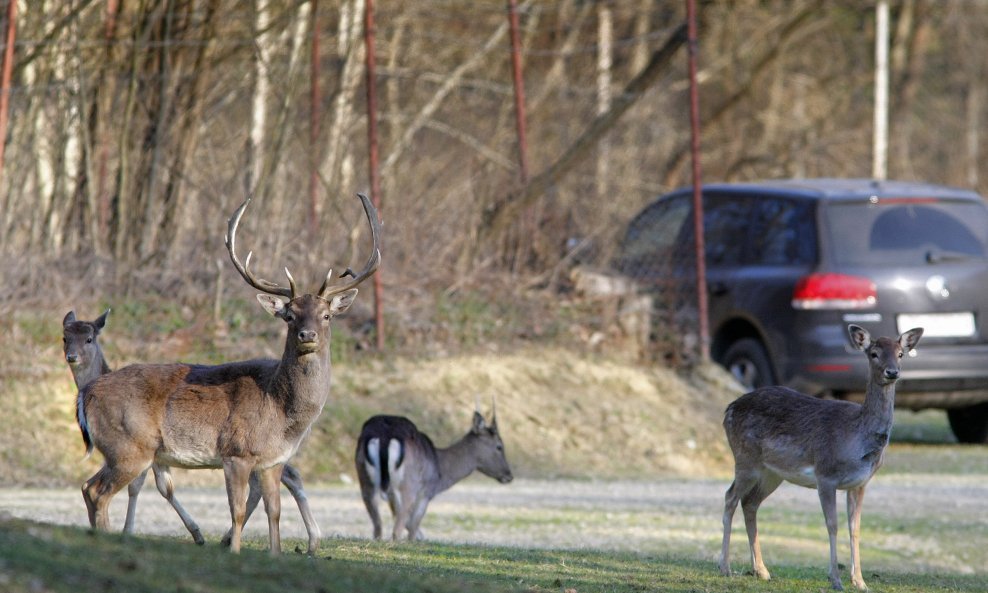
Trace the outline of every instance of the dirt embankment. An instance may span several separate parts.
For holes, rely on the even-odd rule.
[[[496,398],[498,422],[516,475],[531,477],[642,477],[721,474],[729,470],[729,455],[720,425],[725,405],[740,392],[720,368],[706,365],[685,376],[660,367],[650,367],[558,349],[535,349],[510,354],[461,356],[423,360],[405,358],[349,360],[336,364],[331,399],[294,462],[310,483],[333,482],[352,474],[352,454],[362,421],[375,413],[397,413],[410,417],[442,447],[468,430],[476,400],[487,414]],[[0,378],[4,394],[0,404],[5,429],[0,432],[0,481],[7,485],[77,485],[99,468],[100,456],[80,462],[84,451],[74,417],[75,389],[67,369],[59,365],[60,353],[54,345],[34,357],[52,364]],[[178,479],[187,484],[201,483],[196,471]]]

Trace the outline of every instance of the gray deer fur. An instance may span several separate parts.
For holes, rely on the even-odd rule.
[[[765,387],[741,396],[727,407],[724,420],[725,431],[735,459],[735,477],[725,496],[722,549],[719,568],[722,574],[730,576],[729,547],[733,514],[740,501],[742,507],[754,572],[761,579],[771,578],[761,556],[756,515],[760,504],[784,481],[818,490],[829,538],[830,550],[829,580],[833,589],[842,590],[836,552],[837,517],[836,490],[846,490],[850,536],[852,584],[859,589],[868,589],[862,577],[859,552],[859,527],[865,487],[882,464],[893,421],[895,385],[900,375],[901,358],[916,347],[923,332],[922,328],[910,329],[896,338],[882,337],[873,340],[865,329],[853,324],[847,326],[852,346],[862,351],[868,360],[869,372],[864,403],[815,398],[784,387]]]
[[[381,539],[382,528],[377,499],[382,498],[388,500],[394,520],[392,538],[397,541],[405,530],[410,540],[425,538],[419,527],[431,500],[476,470],[503,483],[509,483],[513,478],[498,430],[495,414],[489,426],[479,412],[474,412],[471,430],[467,434],[447,448],[436,448],[430,438],[405,417],[378,415],[366,420],[359,437],[355,457],[355,464],[363,500],[372,521],[374,539]]]

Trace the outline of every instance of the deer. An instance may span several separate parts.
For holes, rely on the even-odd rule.
[[[98,376],[111,372],[111,368],[105,358],[98,338],[105,325],[111,309],[107,310],[94,321],[77,320],[74,310],[68,312],[63,319],[63,351],[78,390]],[[314,555],[318,547],[321,534],[312,514],[303,486],[301,475],[293,466],[286,463],[281,481],[286,486],[298,505],[308,537],[307,555]],[[198,525],[175,497],[173,481],[168,467],[153,463],[150,468],[154,475],[157,489],[177,513],[197,545],[204,545],[205,540]],[[146,469],[127,486],[129,496],[124,532],[131,535],[135,529],[137,500],[148,473]],[[261,496],[256,474],[251,474],[249,481],[249,493],[245,523],[256,507]],[[222,538],[221,543],[228,546],[233,528]]]
[[[355,454],[355,465],[363,500],[373,525],[373,536],[377,541],[382,538],[381,516],[378,510],[378,497],[388,500],[394,520],[392,539],[397,542],[405,530],[409,540],[424,540],[420,525],[430,501],[438,494],[448,489],[477,470],[503,484],[511,482],[513,477],[498,430],[495,409],[489,426],[478,409],[473,413],[472,426],[468,433],[447,448],[439,448],[405,416],[375,415],[363,424]]]
[[[784,481],[817,490],[829,536],[830,561],[829,578],[832,589],[843,590],[836,553],[837,519],[837,489],[846,491],[850,544],[852,585],[861,590],[868,589],[862,576],[859,551],[860,523],[865,487],[882,465],[892,426],[896,382],[900,378],[901,357],[915,349],[923,333],[923,328],[910,329],[896,338],[884,337],[873,339],[865,328],[850,323],[847,328],[852,347],[863,352],[868,360],[868,378],[864,403],[817,398],[780,386],[764,387],[741,396],[727,406],[723,424],[735,461],[735,477],[725,496],[724,529],[719,568],[723,576],[730,576],[729,549],[733,515],[739,502],[742,507],[754,573],[759,579],[770,580],[770,574],[763,562],[759,543],[756,514],[761,503]]]
[[[234,553],[240,552],[247,505],[249,476],[256,472],[267,517],[270,555],[280,555],[280,488],[284,465],[295,454],[328,400],[331,381],[330,322],[349,308],[357,295],[357,286],[375,273],[380,263],[380,223],[376,209],[365,195],[358,194],[370,227],[372,250],[360,272],[345,271],[352,278],[335,283],[330,269],[317,293],[300,294],[287,267],[288,287],[256,276],[250,269],[251,251],[242,263],[236,253],[236,234],[241,219],[252,198],[248,196],[228,221],[225,243],[233,265],[247,284],[262,292],[256,297],[264,310],[285,322],[287,329],[282,359],[257,359],[213,365],[184,364],[134,364],[97,378],[81,388],[77,400],[77,420],[88,455],[96,448],[104,457],[104,465],[81,486],[91,526],[96,532],[109,530],[108,507],[113,495],[155,463],[173,468],[222,468],[232,522],[229,548]]]

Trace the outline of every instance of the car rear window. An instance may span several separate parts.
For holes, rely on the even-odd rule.
[[[834,259],[838,264],[850,265],[873,264],[899,264],[906,265],[985,258],[988,241],[988,210],[983,203],[944,199],[916,198],[886,198],[872,201],[835,202],[828,204],[825,215]]]

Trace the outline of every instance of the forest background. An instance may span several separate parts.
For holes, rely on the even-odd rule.
[[[655,438],[657,426],[669,426],[670,442],[628,458],[628,470],[692,471],[706,462],[723,471],[727,453],[718,427],[723,406],[737,392],[710,368],[686,377],[655,377],[654,369],[690,370],[695,358],[650,353],[621,326],[613,297],[590,298],[580,290],[576,267],[608,270],[629,218],[662,192],[691,182],[685,2],[546,0],[517,1],[526,133],[526,176],[520,162],[507,2],[488,0],[394,0],[373,7],[383,264],[380,273],[384,348],[376,349],[373,292],[368,285],[333,336],[340,406],[315,430],[315,440],[353,431],[367,414],[385,409],[411,414],[450,437],[461,430],[475,396],[496,393],[520,432],[548,438],[561,452],[527,441],[521,447],[524,467],[573,475],[590,468],[615,471],[595,440]],[[84,320],[113,308],[104,338],[112,367],[139,361],[217,362],[280,354],[283,328],[262,314],[228,261],[223,241],[227,218],[248,194],[255,197],[240,227],[242,251],[253,250],[256,274],[277,280],[287,266],[308,291],[330,267],[360,266],[367,253],[366,225],[354,194],[369,191],[365,1],[42,0],[18,3],[0,198],[0,329],[8,346],[0,359],[6,478],[28,483],[72,483],[89,471],[77,465],[78,434],[72,417],[73,387],[59,352],[60,319],[71,308]],[[783,177],[868,177],[871,171],[874,89],[875,3],[851,0],[699,2],[699,94],[703,180],[711,182]],[[988,111],[988,1],[897,0],[891,6],[889,176],[987,190],[980,170]],[[330,479],[349,465],[349,440],[328,456],[302,460],[310,475]],[[604,356],[632,366],[584,368]],[[584,455],[564,459],[566,446]]]

